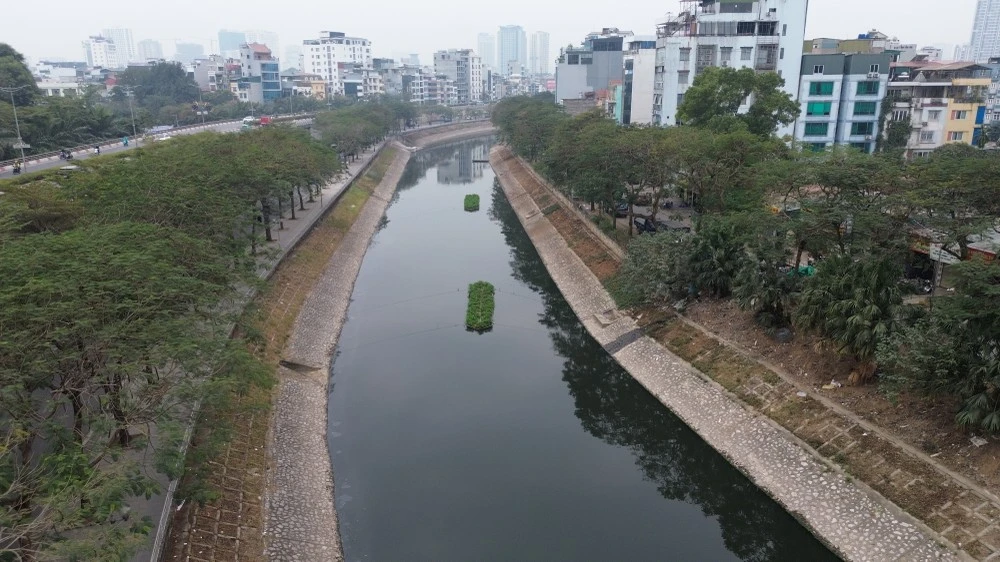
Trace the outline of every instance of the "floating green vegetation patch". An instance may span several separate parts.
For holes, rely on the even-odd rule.
[[[479,281],[469,285],[467,314],[466,321],[467,329],[481,333],[489,330],[493,327],[494,297],[495,290],[493,285],[484,281]]]
[[[464,199],[464,207],[465,211],[474,212],[479,210],[480,206],[480,196],[477,194],[467,194]]]

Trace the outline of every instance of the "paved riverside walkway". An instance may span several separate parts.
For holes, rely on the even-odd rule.
[[[509,171],[500,146],[492,150],[490,160],[505,192],[554,281],[589,333],[645,388],[798,519],[835,552],[848,560],[869,561],[906,560],[956,560],[964,558],[938,545],[920,523],[874,493],[867,492],[809,452],[793,436],[763,416],[748,409],[719,386],[644,334],[633,319],[618,312],[615,303],[596,277],[568,245]]]

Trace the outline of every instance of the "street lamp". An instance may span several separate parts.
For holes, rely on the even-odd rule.
[[[19,87],[0,87],[0,91],[9,93],[13,110],[13,114],[15,122],[16,133],[18,141],[18,144],[16,148],[19,148],[21,153],[21,164],[26,167],[27,163],[25,157],[24,148],[25,146],[21,137],[19,129],[19,123],[16,111],[16,106],[14,96],[14,92],[29,86],[27,85],[23,85]]]

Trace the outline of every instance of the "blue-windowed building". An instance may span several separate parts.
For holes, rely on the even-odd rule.
[[[279,71],[279,60],[272,56],[272,52],[266,45],[258,43],[243,43],[240,48],[241,74],[238,84],[238,94],[240,101],[256,103],[263,103],[279,99],[282,95],[282,90]]]

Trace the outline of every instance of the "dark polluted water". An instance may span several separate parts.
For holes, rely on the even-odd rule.
[[[335,496],[346,557],[350,560],[401,561],[533,560],[837,560],[809,532],[698,437],[628,375],[588,335],[558,291],[486,164],[473,162],[486,157],[490,140],[479,139],[450,144],[415,155],[364,261],[333,365],[329,405],[329,442],[336,484]],[[465,331],[466,286],[479,279],[496,286],[495,328],[484,335]],[[470,192],[481,195],[481,211],[463,212],[463,197]]]

